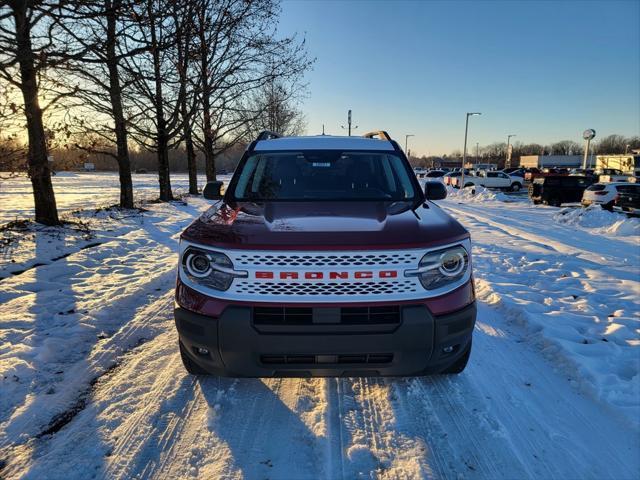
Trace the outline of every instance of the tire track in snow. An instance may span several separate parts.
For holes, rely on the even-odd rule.
[[[342,420],[343,438],[348,439],[345,448],[344,478],[374,477],[379,478],[418,478],[423,476],[428,469],[424,462],[424,454],[425,448],[423,440],[409,435],[405,426],[398,423],[396,413],[397,404],[392,397],[392,390],[389,381],[379,378],[339,379],[342,386],[342,402],[344,410]]]
[[[4,451],[16,447],[16,443],[11,444],[11,439],[15,440],[16,436],[12,433],[18,431],[24,434],[19,437],[22,441],[17,444],[28,443],[32,438],[36,437],[45,429],[55,423],[57,418],[65,413],[65,408],[74,404],[77,400],[73,395],[82,395],[91,384],[99,380],[102,375],[116,366],[127,353],[138,345],[140,340],[149,337],[154,332],[161,328],[162,315],[171,308],[172,300],[172,292],[167,292],[151,304],[140,309],[132,321],[126,323],[112,335],[96,345],[86,361],[74,363],[65,373],[65,378],[69,378],[73,384],[72,386],[57,385],[61,398],[56,395],[49,395],[46,400],[48,411],[52,406],[57,406],[52,417],[44,418],[40,412],[36,415],[27,415],[21,410],[25,408],[33,410],[36,405],[16,405],[16,413],[8,417],[7,421],[0,426],[0,431],[4,433],[0,440],[0,449]]]

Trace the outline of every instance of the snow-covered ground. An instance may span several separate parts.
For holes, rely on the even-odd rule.
[[[245,379],[194,378],[183,372],[171,315],[177,234],[208,204],[203,199],[187,197],[185,202],[144,205],[145,211],[124,213],[113,209],[90,213],[88,209],[108,205],[117,200],[117,177],[109,174],[76,174],[55,177],[59,192],[68,184],[73,194],[58,194],[59,203],[75,223],[62,230],[38,229],[4,232],[0,263],[0,478],[402,478],[638,478],[640,467],[640,245],[638,220],[594,209],[584,211],[530,205],[524,197],[484,192],[454,194],[440,204],[470,229],[474,244],[474,263],[480,311],[469,368],[460,376],[398,379]],[[29,190],[17,184],[0,185],[1,223],[29,214]],[[155,176],[136,176],[136,186],[154,196]]]

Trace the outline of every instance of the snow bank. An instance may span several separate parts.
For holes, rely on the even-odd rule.
[[[640,322],[640,251],[634,237],[617,236],[626,229],[633,230],[636,220],[601,210],[597,207],[588,209],[567,209],[562,213],[556,213],[549,207],[501,206],[499,213],[489,205],[477,206],[462,204],[444,205],[471,231],[476,290],[479,300],[495,309],[512,322],[524,326],[524,341],[537,347],[549,359],[551,367],[564,373],[572,386],[594,398],[638,429],[640,425],[640,340],[638,333]],[[603,235],[605,229],[615,233]]]
[[[0,259],[0,424],[0,448],[11,442],[23,443],[41,433],[75,407],[93,381],[119,362],[124,354],[165,328],[167,312],[171,311],[171,294],[175,281],[175,269],[178,234],[210,203],[201,198],[187,198],[188,203],[176,202],[145,205],[145,211],[99,210],[75,212],[66,217],[89,226],[88,234],[67,227],[27,228],[7,244]]]
[[[500,191],[491,190],[481,186],[466,187],[462,189],[456,189],[447,185],[447,198],[455,199],[463,201],[466,203],[480,203],[490,201],[511,202],[515,201],[515,198]]]
[[[577,226],[582,228],[591,230],[594,234],[604,234],[616,236],[636,236],[640,235],[640,219],[636,218],[630,218],[623,214],[602,209],[599,205],[592,205],[586,208],[565,208],[559,211],[553,218],[559,223],[570,226]]]

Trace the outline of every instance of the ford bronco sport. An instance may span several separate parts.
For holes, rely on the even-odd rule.
[[[431,201],[447,196],[442,182],[427,182],[423,191],[400,147],[383,131],[359,137],[281,137],[265,131],[247,148],[223,196],[220,182],[210,182],[202,193],[216,202],[182,233],[176,292],[175,318],[183,363],[189,373],[240,377],[416,375],[462,372],[469,358],[476,315],[469,232]]]

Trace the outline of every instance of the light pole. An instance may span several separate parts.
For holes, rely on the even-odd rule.
[[[480,163],[479,162],[479,142],[476,142],[476,164]]]
[[[518,136],[515,134],[509,134],[507,137],[508,141],[507,142],[507,148],[505,160],[505,168],[509,168],[511,166],[510,163],[511,157],[509,152],[510,142],[510,138],[513,137]]]
[[[585,147],[583,159],[583,163],[582,167],[584,171],[588,168],[587,165],[588,157],[590,149],[590,144],[591,140],[595,137],[596,133],[595,129],[588,129],[583,132],[583,138],[585,141]]]
[[[464,144],[462,163],[461,174],[461,180],[460,189],[464,188],[464,168],[466,161],[467,147],[468,125],[470,116],[481,115],[481,112],[467,112],[466,115],[465,133]]]
[[[406,134],[405,137],[405,153],[407,157],[408,158],[409,158],[408,147],[408,138],[411,137],[416,136],[412,134]]]
[[[350,108],[348,111],[348,136],[351,136],[352,126],[352,111]],[[356,126],[352,128],[357,130],[358,126]],[[344,125],[340,127],[343,129],[345,129]]]

